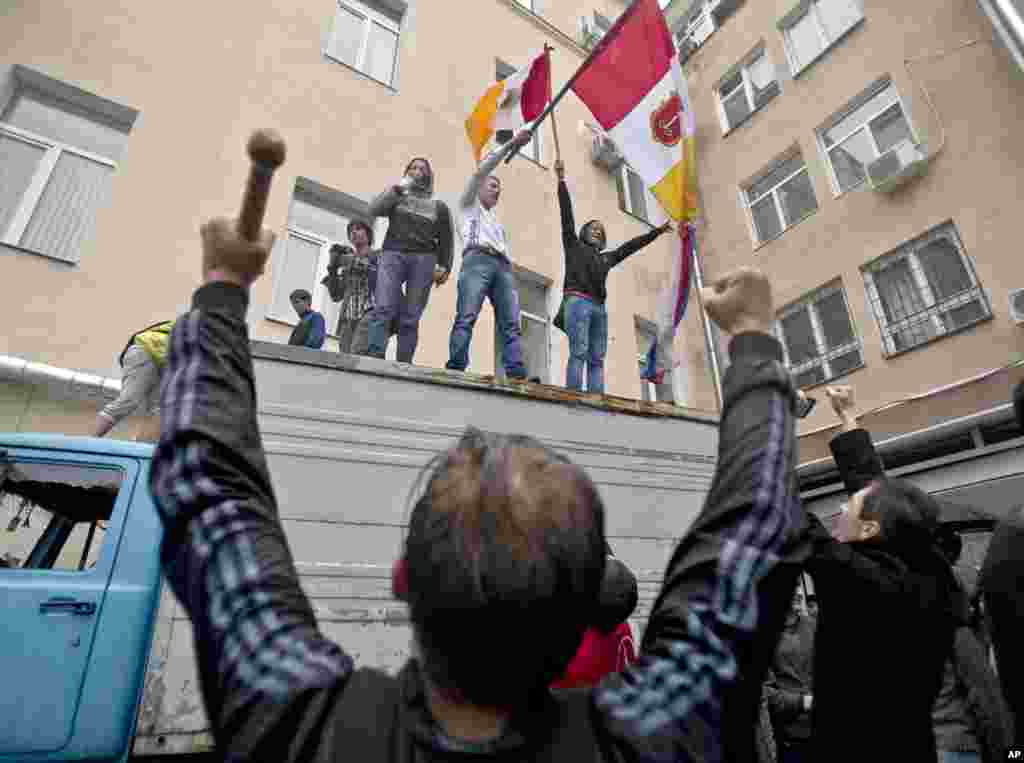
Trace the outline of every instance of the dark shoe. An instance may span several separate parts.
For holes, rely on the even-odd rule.
[[[542,383],[541,378],[538,376],[531,376],[533,377],[529,377],[528,381],[531,383],[540,384]]]

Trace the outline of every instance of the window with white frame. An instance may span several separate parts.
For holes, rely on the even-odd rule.
[[[882,332],[885,355],[893,355],[991,318],[990,306],[954,224],[947,222],[862,268],[871,305]]]
[[[366,74],[372,78],[389,86],[394,86],[400,32],[401,16],[383,3],[366,0],[338,0],[336,13],[326,53],[329,57]]]
[[[785,360],[799,389],[827,382],[864,365],[860,340],[855,331],[842,285],[837,281],[822,288],[780,311],[774,329],[783,347]]]
[[[112,176],[127,142],[129,131],[138,113],[21,67],[15,67],[16,87],[12,98],[0,117],[0,242],[66,261],[79,262],[81,250],[94,231],[96,211],[107,203]]]
[[[550,330],[551,322],[549,303],[550,281],[546,277],[519,267],[515,267],[515,272],[520,311],[521,349],[524,363],[529,377],[539,377],[542,383],[551,383],[551,334]],[[500,378],[504,376],[503,357],[503,344],[496,325],[495,330],[495,375]]]
[[[665,213],[656,199],[647,187],[640,175],[624,162],[616,174],[617,191],[619,196],[620,208],[624,211],[649,223],[654,226],[661,226],[667,219]]]
[[[519,150],[519,155],[527,157],[540,165],[542,157],[541,149],[542,137],[541,130],[539,127],[533,134],[530,142]],[[496,59],[496,81],[500,81],[516,73],[516,69],[500,59]],[[507,130],[500,130],[495,135],[495,141],[499,144],[504,144],[514,137],[513,131]],[[527,123],[522,129],[527,129],[534,123]]]
[[[794,11],[787,15],[779,24],[785,40],[787,56],[793,73],[797,74],[839,41],[849,31],[864,18],[859,0],[803,0]]]
[[[634,317],[638,356],[638,365],[641,382],[641,399],[646,402],[656,401],[665,402],[674,402],[674,396],[672,382],[672,376],[666,376],[666,381],[661,384],[656,384],[647,378],[648,370],[648,356],[657,336],[656,324],[639,316]]]
[[[817,210],[818,206],[815,194],[801,154],[797,153],[779,161],[744,187],[741,193],[745,207],[749,210],[755,244],[761,244],[778,237],[787,229]]]
[[[345,203],[341,194],[301,178],[297,183],[290,206],[286,235],[278,238],[272,299],[268,317],[293,325],[299,320],[290,304],[290,294],[296,289],[306,289],[313,296],[313,307],[324,315],[327,333],[331,336],[336,336],[340,304],[332,301],[327,289],[321,282],[327,274],[330,247],[334,242],[348,245],[347,226],[352,217],[359,216],[355,203]]]
[[[716,88],[720,117],[724,131],[728,132],[744,122],[754,113],[762,108],[779,94],[780,88],[773,65],[761,46],[743,62],[721,80]]]
[[[694,48],[700,47],[711,35],[717,27],[714,15],[710,11],[710,2],[698,2],[693,5],[690,12],[684,19],[677,37],[677,44],[681,48],[685,45],[690,45]]]
[[[889,80],[882,80],[861,94],[817,131],[820,144],[827,156],[833,185],[837,193],[843,193],[860,185],[867,177],[867,166],[883,154],[907,142],[917,143],[896,89]]]

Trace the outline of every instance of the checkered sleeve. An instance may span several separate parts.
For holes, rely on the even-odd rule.
[[[226,760],[314,760],[322,756],[319,730],[354,669],[350,656],[319,633],[311,605],[302,592],[277,511],[256,420],[256,399],[244,316],[247,299],[244,290],[225,284],[210,284],[195,292],[192,310],[176,321],[162,391],[162,431],[150,475],[150,486],[166,528],[161,553],[164,574],[192,620],[203,697],[220,752]]]
[[[675,551],[666,571],[663,587],[653,607],[638,662],[594,691],[594,702],[609,732],[631,759],[647,761],[698,761],[709,763],[735,758],[752,740],[760,687],[795,581],[797,563],[787,568],[784,583],[766,582],[779,565],[798,561],[792,548],[801,546],[802,515],[795,482],[794,394],[776,341],[768,336],[749,334],[735,338],[731,350],[733,363],[727,374],[716,472],[704,506]]]

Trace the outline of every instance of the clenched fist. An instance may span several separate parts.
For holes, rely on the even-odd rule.
[[[238,233],[236,221],[226,218],[214,218],[201,226],[200,231],[203,249],[203,276],[205,282],[226,281],[245,287],[250,286],[263,272],[275,240],[275,233],[265,229],[261,231],[259,240],[253,241],[245,239]]]
[[[703,289],[701,293],[707,313],[721,329],[734,336],[746,332],[770,333],[774,317],[774,309],[770,281],[760,270],[743,266],[726,274]]]

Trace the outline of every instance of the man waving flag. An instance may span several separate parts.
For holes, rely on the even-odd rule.
[[[495,133],[502,130],[515,131],[540,116],[550,98],[550,58],[546,50],[532,56],[528,64],[490,87],[485,93],[465,122],[467,135],[473,148],[475,159],[479,162],[484,148]]]
[[[670,280],[663,295],[657,319],[658,335],[649,352],[647,366],[649,378],[659,383],[671,365],[670,351],[676,328],[685,313],[694,254],[694,233],[692,221],[697,212],[693,115],[690,106],[687,89],[671,35],[657,0],[635,0],[614,24],[573,79],[571,89],[583,101],[634,171],[641,177],[668,216],[679,223],[681,246],[673,262]]]

